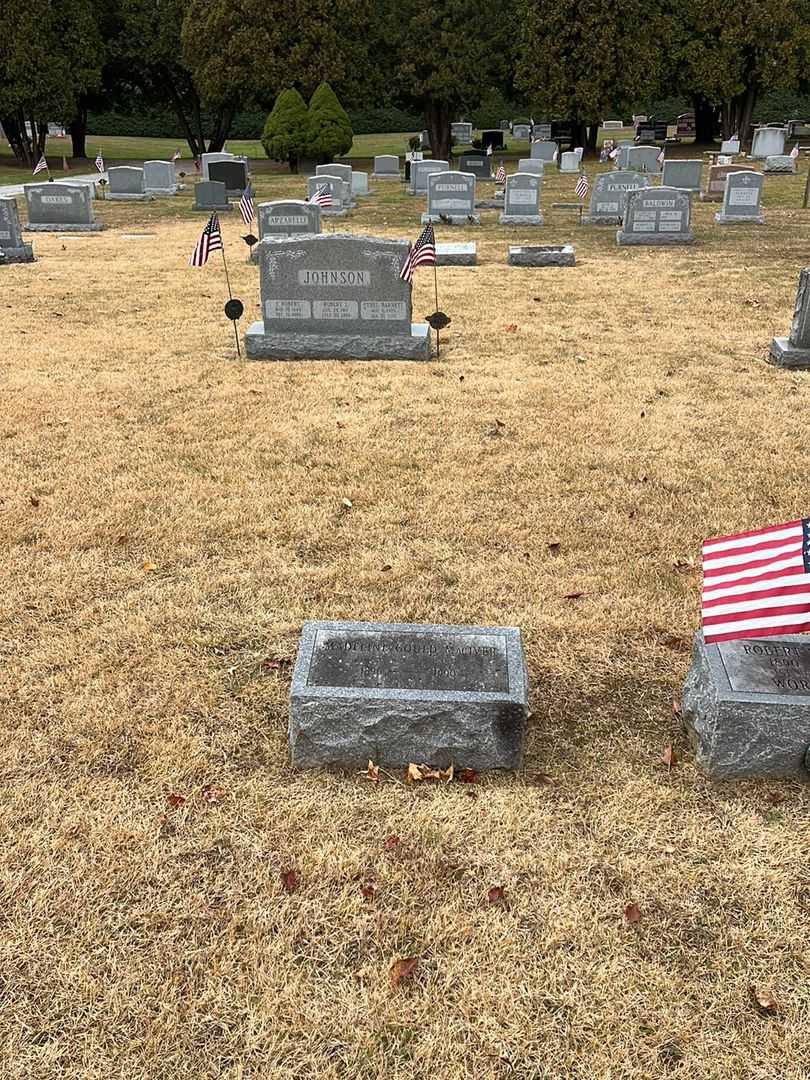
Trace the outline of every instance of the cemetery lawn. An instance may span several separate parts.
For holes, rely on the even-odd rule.
[[[34,233],[35,264],[3,268],[0,493],[0,707],[2,776],[2,1076],[10,1078],[384,1078],[702,1080],[805,1077],[810,1046],[810,792],[798,783],[711,783],[697,771],[675,710],[699,617],[699,545],[705,537],[788,520],[808,513],[807,451],[810,375],[776,370],[763,361],[771,337],[787,332],[810,232],[801,204],[803,175],[765,179],[764,227],[714,227],[715,204],[694,203],[694,247],[617,249],[614,227],[582,228],[550,203],[573,198],[574,177],[550,176],[543,189],[545,229],[501,227],[487,210],[480,228],[437,229],[437,240],[477,240],[478,268],[439,268],[440,305],[453,319],[431,363],[240,363],[221,307],[226,295],[219,256],[201,271],[185,265],[206,217],[190,213],[191,194],[148,204],[94,204],[108,231],[69,239]],[[286,763],[286,698],[301,625],[308,618],[517,625],[524,631],[532,709],[525,767],[519,774],[406,785],[401,771],[368,776],[293,772]],[[339,229],[415,239],[424,200],[380,182]],[[239,237],[245,230],[237,213],[222,216],[234,292],[258,318],[258,275]],[[505,266],[507,243],[576,243],[577,268],[529,271]],[[257,177],[258,199],[302,196],[303,178]],[[416,272],[415,317],[434,310],[432,271]]]

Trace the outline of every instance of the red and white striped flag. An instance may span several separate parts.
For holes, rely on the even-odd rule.
[[[309,197],[308,201],[313,204],[317,205],[322,208],[330,207],[333,205],[331,192],[325,185],[320,187]]]
[[[415,244],[409,249],[408,254],[400,272],[400,278],[407,282],[411,281],[414,270],[420,266],[427,265],[436,265],[435,235],[432,224],[428,224],[420,235]]]
[[[506,181],[506,173],[503,161],[500,161],[498,169],[495,175],[495,184],[504,184]]]
[[[33,170],[33,175],[37,175],[40,171],[49,171],[49,167],[44,154],[43,154],[36,165]]]
[[[99,150],[94,163],[96,168],[99,173],[103,173],[105,170],[104,162],[100,148]]]
[[[252,186],[249,184],[244,190],[240,199],[239,207],[242,218],[245,225],[250,225],[254,219],[255,213]]]
[[[810,517],[781,525],[708,540],[703,544],[703,582],[702,605],[704,639],[706,643],[800,632],[810,630]]]
[[[619,153],[619,147],[614,147],[610,152],[608,156],[611,160],[615,160]]]
[[[189,260],[189,265],[198,268],[203,266],[207,263],[210,253],[217,250],[224,250],[217,213],[213,213],[206,224]]]
[[[575,187],[575,193],[578,198],[583,199],[587,196],[589,189],[589,181],[586,174],[582,173],[579,177]]]

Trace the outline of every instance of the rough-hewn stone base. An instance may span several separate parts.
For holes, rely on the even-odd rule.
[[[747,217],[736,215],[726,215],[720,212],[714,216],[715,223],[725,225],[731,225],[740,224],[744,225],[751,224],[764,224],[764,219],[761,215]]]
[[[617,232],[617,245],[622,246],[674,246],[694,243],[696,237],[691,233],[631,233],[625,233],[620,228]]]
[[[429,360],[431,355],[430,327],[426,324],[412,324],[410,336],[400,335],[344,335],[332,333],[310,334],[289,332],[273,334],[266,334],[262,320],[250,325],[245,335],[246,354],[249,359],[264,360],[315,360],[319,359],[392,360]]]
[[[0,266],[15,263],[30,263],[35,261],[32,246],[28,244],[23,244],[22,246],[14,247],[4,247],[0,246]]]
[[[24,231],[39,232],[95,232],[102,231],[106,226],[100,222],[94,222],[92,223],[83,223],[79,224],[75,223],[60,224],[54,223],[30,223],[24,226]]]
[[[507,261],[509,265],[529,267],[543,267],[554,266],[569,267],[575,265],[575,250],[573,245],[555,246],[521,246],[509,246]]]
[[[499,224],[514,225],[541,226],[545,224],[542,214],[534,215],[515,215],[502,213],[499,217]]]
[[[774,338],[769,348],[768,358],[769,362],[777,366],[794,369],[810,369],[810,349],[797,348],[791,345],[788,338]]]
[[[480,224],[480,216],[475,214],[470,215],[462,214],[432,214],[424,213],[421,217],[421,221],[422,225],[431,224],[458,225]]]
[[[475,242],[463,242],[461,243],[445,243],[436,245],[436,255],[437,265],[464,266],[477,266],[477,252]]]

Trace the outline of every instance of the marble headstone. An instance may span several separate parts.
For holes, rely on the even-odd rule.
[[[24,185],[28,216],[27,231],[83,232],[101,231],[105,226],[95,220],[92,203],[93,186],[88,184],[46,183]]]
[[[473,174],[459,171],[445,171],[431,174],[428,178],[427,211],[421,217],[422,224],[439,223],[453,225],[480,224],[480,218],[475,212],[475,200],[476,178]]]
[[[664,161],[661,181],[662,185],[695,192],[699,192],[703,163],[701,159],[672,159]]]
[[[531,143],[530,148],[530,157],[547,163],[552,163],[557,159],[559,152],[559,148],[556,141],[548,141],[538,140]]]
[[[542,226],[544,221],[540,208],[540,198],[543,176],[518,172],[508,176],[506,181],[504,210],[499,219],[502,224]]]
[[[129,201],[143,201],[151,199],[152,195],[146,193],[144,189],[144,169],[128,166],[108,167],[107,174],[109,186],[107,198],[112,200]]]
[[[791,326],[788,338],[774,338],[769,348],[769,361],[775,365],[788,368],[810,368],[810,267],[806,267],[801,270]]]
[[[575,152],[565,152],[560,156],[559,163],[559,169],[561,173],[579,173],[581,165],[581,156]]]
[[[436,244],[436,266],[477,266],[477,250],[475,242],[447,242]]]
[[[467,145],[471,143],[473,135],[473,127],[472,123],[464,122],[456,122],[451,124],[451,136],[458,144]]]
[[[762,174],[751,170],[730,172],[726,178],[722,208],[715,216],[715,222],[719,224],[763,224],[763,219],[761,212],[761,198],[764,179]]]
[[[400,180],[400,161],[398,156],[390,155],[379,155],[374,157],[373,178],[383,180]]]
[[[369,195],[369,178],[368,173],[364,171],[352,170],[351,181],[351,192],[352,196],[358,195],[363,196]]]
[[[509,265],[525,267],[569,267],[575,265],[575,251],[573,245],[509,245],[507,259]]]
[[[28,263],[34,261],[32,246],[23,241],[17,205],[14,197],[0,197],[0,266],[13,263]]]
[[[771,155],[765,159],[764,168],[764,172],[768,174],[786,174],[793,175],[796,171],[796,159],[789,154]]]
[[[720,154],[739,154],[740,152],[741,146],[739,138],[732,138],[734,139],[723,140],[721,141]]]
[[[766,127],[755,127],[750,155],[751,159],[764,159],[771,155],[784,155],[786,129],[782,127]]]
[[[178,190],[174,161],[151,160],[145,162],[143,168],[143,180],[145,192],[151,195],[172,196],[176,194]]]
[[[587,214],[583,216],[583,224],[619,224],[622,218],[627,193],[650,186],[650,180],[647,175],[627,170],[617,170],[619,171],[599,173],[596,177],[591,190],[590,206]]]
[[[215,210],[220,213],[233,210],[229,203],[224,182],[204,180],[196,183],[193,188],[195,201],[192,207],[192,211],[210,213]]]
[[[678,189],[663,187],[649,187],[629,192],[626,197],[622,226],[617,232],[617,243],[621,246],[668,246],[678,244],[691,244],[695,239],[690,230],[690,195]]]
[[[531,126],[528,124],[522,123],[512,124],[512,136],[515,140],[524,141],[528,141],[531,137]]]

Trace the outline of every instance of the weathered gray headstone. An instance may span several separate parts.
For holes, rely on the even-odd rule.
[[[436,265],[441,266],[477,266],[477,251],[475,242],[436,243]]]
[[[575,265],[575,248],[571,245],[510,245],[508,249],[507,261],[509,265],[528,267],[567,267]]]
[[[212,179],[209,175],[209,167],[211,163],[222,161],[234,161],[243,162],[247,170],[247,158],[243,156],[238,156],[225,151],[215,152],[205,153],[201,155],[201,159],[202,179]]]
[[[216,181],[203,180],[198,182],[193,186],[195,201],[192,207],[193,211],[210,213],[215,210],[221,213],[233,210],[228,200],[224,183]]]
[[[12,197],[0,197],[0,265],[15,263],[29,263],[34,261],[32,246],[23,241],[16,200]]]
[[[763,224],[763,218],[761,212],[761,198],[764,179],[762,174],[751,170],[730,172],[726,178],[722,209],[715,216],[715,222],[719,224]]]
[[[492,176],[491,161],[492,157],[481,153],[468,153],[460,156],[458,166],[460,171],[473,174],[477,179],[491,180]]]
[[[499,120],[499,127],[501,131],[506,132],[510,131],[511,125],[509,120]]]
[[[398,156],[390,155],[378,155],[374,157],[373,178],[383,180],[400,180],[400,161]]]
[[[689,244],[695,241],[690,229],[690,195],[678,189],[663,187],[650,187],[629,192],[626,197],[622,226],[617,232],[617,242],[620,246],[635,245],[666,246],[678,244]]]
[[[92,205],[93,185],[59,182],[55,183],[24,184],[28,218],[26,229],[30,231],[85,232],[101,231],[104,227],[103,223],[96,222]]]
[[[411,171],[409,194],[427,194],[428,175],[449,170],[449,164],[446,160],[430,160],[416,161],[412,163]]]
[[[793,175],[796,171],[796,160],[788,154],[782,155],[770,155],[765,159],[764,172],[770,174],[788,174]]]
[[[347,183],[340,177],[320,174],[307,179],[308,194],[310,198],[320,190],[330,194],[332,199],[332,205],[321,208],[322,216],[342,217],[346,215],[350,206],[350,192]]]
[[[143,171],[143,182],[145,192],[151,195],[170,196],[176,195],[178,188],[174,165],[172,161],[153,160],[144,162]]]
[[[543,226],[543,216],[540,209],[540,198],[543,176],[518,172],[507,177],[505,192],[504,212],[500,216],[500,223],[505,224]]]
[[[209,181],[220,182],[225,185],[226,194],[231,197],[240,197],[248,184],[248,173],[247,164],[242,160],[234,159],[213,162],[209,163],[208,174]]]
[[[420,145],[422,150],[430,150],[431,148],[429,131],[427,129],[423,129],[420,136]]]
[[[107,198],[112,200],[129,201],[145,201],[153,198],[152,194],[147,194],[144,189],[144,172],[142,168],[128,166],[108,167],[107,174],[109,186]]]
[[[451,123],[451,138],[463,145],[467,145],[472,142],[473,132],[473,127],[472,123],[464,122]]]
[[[629,152],[636,147],[633,143],[625,142],[620,142],[615,148],[617,157],[611,158],[614,169],[625,171],[630,170],[629,161]]]
[[[727,177],[731,172],[754,171],[752,169],[734,164],[728,165],[717,164],[710,166],[706,189],[699,195],[702,202],[722,202],[724,197]]]
[[[279,200],[270,202],[259,203],[256,208],[258,226],[259,240],[272,241],[294,235],[319,234],[321,230],[321,209],[318,205],[301,200]],[[250,257],[252,262],[259,262],[259,244],[252,246]]]
[[[700,190],[703,161],[699,159],[672,159],[664,161],[661,185],[697,192]]]
[[[737,137],[732,139],[724,140],[721,141],[720,154],[739,154],[741,148],[740,141]]]
[[[531,137],[531,126],[528,124],[522,123],[512,124],[512,136],[515,140],[524,141],[528,141]]]
[[[353,169],[351,176],[351,192],[352,196],[356,195],[365,196],[369,195],[369,180],[368,173],[363,171],[358,171]]]
[[[692,663],[683,691],[682,714],[695,749],[697,762],[712,778],[723,779],[743,777],[810,779],[805,759],[810,743],[810,640],[798,635],[779,636],[706,644],[700,632],[695,639]]]
[[[518,159],[518,172],[543,177],[545,169],[545,162],[540,159]]]
[[[459,171],[446,171],[430,174],[428,178],[427,211],[421,217],[422,224],[441,222],[450,225],[480,224],[480,216],[475,214],[475,199],[476,179],[473,174]]]
[[[624,126],[622,120],[602,120],[602,126],[604,130],[621,130]]]
[[[657,146],[633,146],[628,149],[626,159],[626,168],[651,174],[661,173],[662,165],[659,159],[660,151]]]
[[[329,163],[331,164],[320,165],[316,167],[315,175],[321,175],[336,176],[343,180],[348,186],[348,190],[351,191],[352,175],[353,170],[351,165],[340,163]]]
[[[766,127],[755,127],[750,155],[751,159],[763,159],[773,155],[782,155],[784,152],[786,129],[781,127]]]
[[[789,338],[774,338],[769,349],[769,361],[775,365],[788,368],[810,368],[810,266],[801,270]]]
[[[438,625],[328,622],[305,622],[289,694],[289,746],[293,766],[363,768],[369,760],[388,767],[404,767],[411,763],[424,763],[434,768],[515,769],[522,763],[527,717],[527,676],[520,633],[517,628]]]
[[[260,242],[261,296],[262,321],[252,323],[245,336],[247,356],[252,359],[398,359],[428,360],[431,353],[429,326],[411,323],[411,285],[399,277],[409,249],[408,242],[345,234],[322,234]]]
[[[581,166],[581,156],[575,152],[565,152],[560,155],[559,162],[559,171],[562,173],[579,173]]]
[[[647,175],[627,170],[621,170],[613,172],[605,172],[597,174],[592,188],[589,210],[582,220],[584,224],[617,224],[621,222],[627,193],[650,186],[650,180]]]
[[[542,161],[550,164],[556,161],[559,153],[559,148],[556,141],[535,140],[530,146],[530,158]]]

